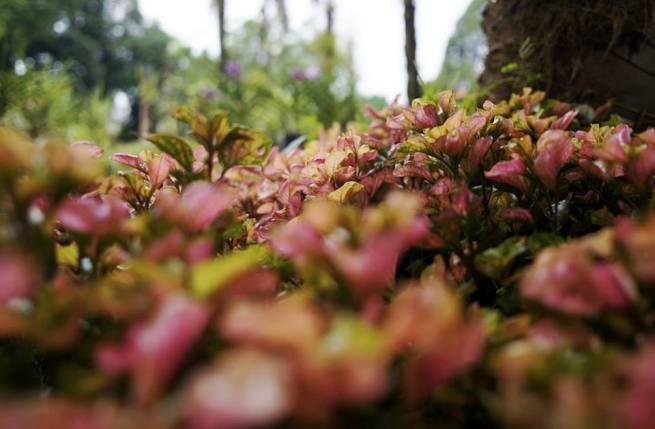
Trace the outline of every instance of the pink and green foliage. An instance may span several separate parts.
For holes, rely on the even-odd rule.
[[[655,317],[655,218],[653,197],[655,162],[655,130],[635,134],[626,123],[594,123],[593,109],[545,100],[544,94],[527,90],[521,95],[468,113],[458,108],[453,94],[445,91],[433,102],[416,99],[410,108],[392,104],[380,112],[368,111],[372,124],[364,132],[329,130],[302,147],[273,148],[262,134],[230,123],[221,112],[209,118],[184,107],[173,114],[189,132],[189,136],[153,135],[148,138],[158,150],[108,156],[91,144],[34,144],[15,131],[0,129],[0,428],[157,428],[340,427],[564,428],[651,429],[655,426]]]

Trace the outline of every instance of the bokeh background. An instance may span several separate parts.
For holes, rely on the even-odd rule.
[[[406,102],[408,61],[416,65],[416,79],[426,97],[448,87],[466,93],[474,89],[486,52],[486,40],[480,28],[483,0],[416,0],[414,26],[406,29],[403,13],[407,2],[398,0],[104,0],[3,0],[0,10],[0,123],[24,130],[36,139],[59,138],[71,141],[90,140],[104,147],[113,145],[129,151],[139,151],[141,136],[154,132],[173,132],[177,126],[168,114],[178,106],[187,105],[200,111],[227,110],[234,121],[262,130],[281,145],[301,136],[312,137],[322,128],[337,124],[356,127],[367,104],[379,109],[398,96]],[[408,57],[405,47],[407,38],[414,37],[416,58]]]

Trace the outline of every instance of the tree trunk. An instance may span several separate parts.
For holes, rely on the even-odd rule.
[[[285,0],[276,0],[277,12],[279,18],[284,32],[287,33],[289,32],[289,26],[288,15],[286,7],[286,3]]]
[[[326,5],[326,33],[331,36],[335,35],[334,34],[334,4],[332,0],[327,0]]]
[[[334,35],[334,17],[335,7],[332,0],[326,0],[325,3],[326,24],[325,31],[325,43],[323,47],[323,55],[321,68],[324,75],[332,75],[336,51],[336,41]]]
[[[142,98],[141,98],[139,102],[138,123],[138,134],[141,138],[147,136],[150,132],[150,103]]]
[[[407,92],[408,100],[410,101],[421,96],[421,90],[418,79],[418,74],[416,62],[416,45],[415,22],[415,11],[414,0],[404,0],[405,39],[405,50],[407,73]]]
[[[633,122],[635,129],[655,125],[655,57],[655,0],[575,0],[551,0],[547,2],[535,2],[528,0],[499,0],[487,3],[482,25],[487,38],[489,48],[484,70],[479,80],[482,88],[488,90],[491,101],[498,101],[520,91],[524,85],[547,91],[547,96],[568,102],[585,103],[597,106],[611,100],[612,111]],[[521,56],[519,51],[529,37],[532,45],[530,52]]]
[[[225,0],[216,0],[217,11],[218,15],[219,35],[219,47],[220,51],[219,62],[220,73],[224,73],[225,69],[228,59],[228,54],[226,48],[226,40],[225,17]]]

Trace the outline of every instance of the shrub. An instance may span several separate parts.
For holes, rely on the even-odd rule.
[[[652,403],[655,397],[653,323],[655,220],[652,214],[655,130],[633,135],[628,125],[618,122],[595,124],[603,111],[546,100],[543,93],[525,92],[497,105],[488,102],[471,114],[457,108],[452,92],[440,93],[435,103],[416,99],[410,107],[391,105],[380,112],[369,112],[373,122],[365,132],[325,132],[302,148],[274,149],[262,134],[231,123],[223,113],[209,118],[182,107],[173,116],[185,124],[190,136],[154,135],[148,139],[160,150],[111,156],[122,171],[109,175],[102,150],[90,144],[30,144],[24,136],[6,129],[0,133],[0,272],[0,385],[5,399],[0,406],[0,421],[19,427],[74,427],[150,427],[233,428],[277,425],[426,427],[651,428],[655,425]]]

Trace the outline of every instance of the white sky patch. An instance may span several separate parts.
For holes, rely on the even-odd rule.
[[[353,42],[355,66],[359,79],[359,90],[366,95],[382,95],[389,98],[406,92],[406,80],[404,50],[404,25],[402,0],[335,0],[335,31],[340,43]],[[211,0],[138,0],[143,16],[150,22],[158,22],[162,28],[198,53],[206,50],[213,56],[218,54],[217,15]],[[435,78],[442,64],[448,39],[453,32],[457,21],[469,4],[469,0],[416,0],[417,59],[420,76],[425,80],[431,80]],[[312,0],[286,0],[291,30],[309,35],[324,27],[324,9],[315,5]],[[225,0],[228,30],[237,28],[249,19],[258,18],[260,9],[264,0]]]

